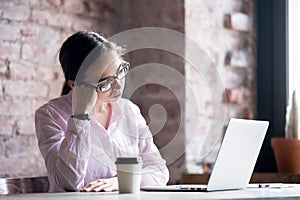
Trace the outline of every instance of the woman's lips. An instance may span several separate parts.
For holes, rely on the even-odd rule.
[[[117,98],[121,96],[121,92],[113,92],[112,96],[110,97],[114,98]]]

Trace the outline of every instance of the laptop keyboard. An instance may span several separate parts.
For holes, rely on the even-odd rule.
[[[207,189],[207,186],[205,185],[176,185],[176,188],[182,190],[187,190],[198,191],[202,191]]]

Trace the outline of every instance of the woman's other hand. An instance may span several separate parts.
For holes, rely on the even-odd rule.
[[[102,179],[98,179],[89,183],[81,189],[81,192],[98,192],[102,191],[104,192],[117,191],[118,189],[118,181],[117,177],[112,177],[114,178]]]
[[[73,103],[75,103],[74,110],[74,115],[79,114],[87,114],[92,110],[95,105],[97,98],[97,94],[96,90],[88,87],[84,85],[75,85],[73,89]]]

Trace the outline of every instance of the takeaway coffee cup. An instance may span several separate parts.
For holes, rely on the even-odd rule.
[[[115,163],[117,168],[117,173],[119,189],[119,193],[139,193],[140,191],[141,177],[142,165],[143,163],[141,158],[139,157],[118,157]]]

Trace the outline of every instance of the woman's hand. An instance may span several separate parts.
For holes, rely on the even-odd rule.
[[[75,83],[73,90],[73,109],[74,107],[73,113],[74,115],[81,114],[88,114],[94,107],[97,100],[97,93],[95,88],[88,87],[83,83],[88,83],[96,86],[103,73],[108,66],[110,60],[105,59],[102,54],[103,54],[107,51],[103,52],[103,46],[97,46],[90,52],[81,65],[79,70],[76,76]]]
[[[81,189],[81,192],[101,192],[99,191],[107,192],[114,191],[118,190],[118,181],[117,177],[113,177],[113,178],[102,179],[98,179],[89,183]]]
[[[88,87],[84,85],[75,85],[73,89],[73,101],[74,111],[74,115],[79,114],[88,114],[93,108],[94,107],[97,100],[97,94],[96,90]]]

